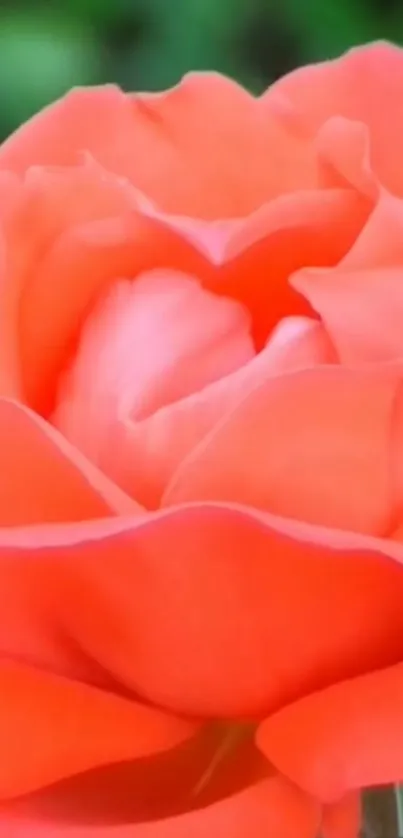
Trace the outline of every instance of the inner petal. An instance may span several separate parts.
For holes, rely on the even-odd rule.
[[[237,302],[219,297],[203,289],[196,279],[178,273],[157,271],[144,274],[135,281],[118,280],[99,303],[86,323],[73,364],[61,380],[53,422],[72,442],[116,479],[120,430],[125,419],[141,421],[162,407],[181,399],[239,368],[253,357],[255,352],[250,332],[250,318],[245,308]]]

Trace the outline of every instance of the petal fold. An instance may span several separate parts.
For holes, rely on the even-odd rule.
[[[26,821],[5,813],[0,818],[0,838],[208,838],[228,835],[232,838],[261,838],[271,835],[282,838],[316,838],[319,821],[318,806],[311,800],[281,778],[274,777],[246,789],[238,794],[203,809],[193,811],[178,817],[146,824],[97,827],[66,827],[44,822]]]
[[[99,690],[79,682],[74,682],[19,663],[0,659],[0,746],[2,757],[0,764],[0,799],[4,800],[22,795],[66,777],[106,763],[145,757],[171,748],[194,734],[196,726],[162,712]]]
[[[43,523],[63,523],[104,517],[117,514],[136,514],[141,508],[85,458],[50,425],[30,410],[15,402],[2,399],[0,405],[1,468],[0,473],[0,522],[3,527],[20,526]]]
[[[286,708],[263,723],[258,734],[258,744],[274,764],[301,787],[321,800],[332,801],[346,793],[368,787],[400,782],[403,777],[403,727],[401,709],[403,697],[403,663],[393,667],[373,672],[357,678],[338,683],[323,691],[315,693]]]
[[[247,396],[182,463],[167,489],[162,502],[167,505],[208,500],[240,502],[281,515],[326,526],[384,536],[390,532],[397,506],[401,505],[402,497],[393,495],[391,464],[392,428],[400,376],[380,369],[351,370],[335,366],[325,366],[295,372],[285,376],[270,377]],[[400,421],[398,439],[402,433]]]

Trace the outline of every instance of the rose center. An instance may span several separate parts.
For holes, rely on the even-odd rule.
[[[256,354],[250,332],[250,317],[241,304],[204,290],[196,280],[170,272],[154,272],[130,281],[117,282],[87,320],[73,364],[60,382],[56,409],[52,420],[62,433],[126,491],[148,506],[155,506],[155,497],[140,497],[135,475],[140,472],[138,456],[130,429],[170,405],[186,398],[236,370]]]

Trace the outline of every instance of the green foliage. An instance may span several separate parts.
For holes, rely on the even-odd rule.
[[[378,38],[403,40],[403,5],[400,0],[285,0],[281,4],[276,0],[112,0],[65,0],[56,5],[32,0],[3,0],[0,11],[0,133],[4,136],[39,108],[75,85],[115,81],[127,89],[156,89],[173,84],[189,69],[216,69],[234,76],[252,89],[259,90],[280,74],[303,62],[332,57],[354,44]]]

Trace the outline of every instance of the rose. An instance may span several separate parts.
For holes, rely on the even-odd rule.
[[[402,434],[400,301],[401,227],[400,145],[395,105],[403,80],[401,51],[381,45],[355,51],[335,62],[304,69],[280,81],[258,100],[219,75],[190,76],[170,93],[129,97],[112,88],[74,92],[22,128],[0,148],[0,175],[3,260],[0,437],[1,592],[0,794],[3,804],[0,835],[147,838],[217,835],[315,838],[321,819],[325,838],[339,838],[356,827],[358,788],[401,777],[400,698],[403,649],[400,440]]]

